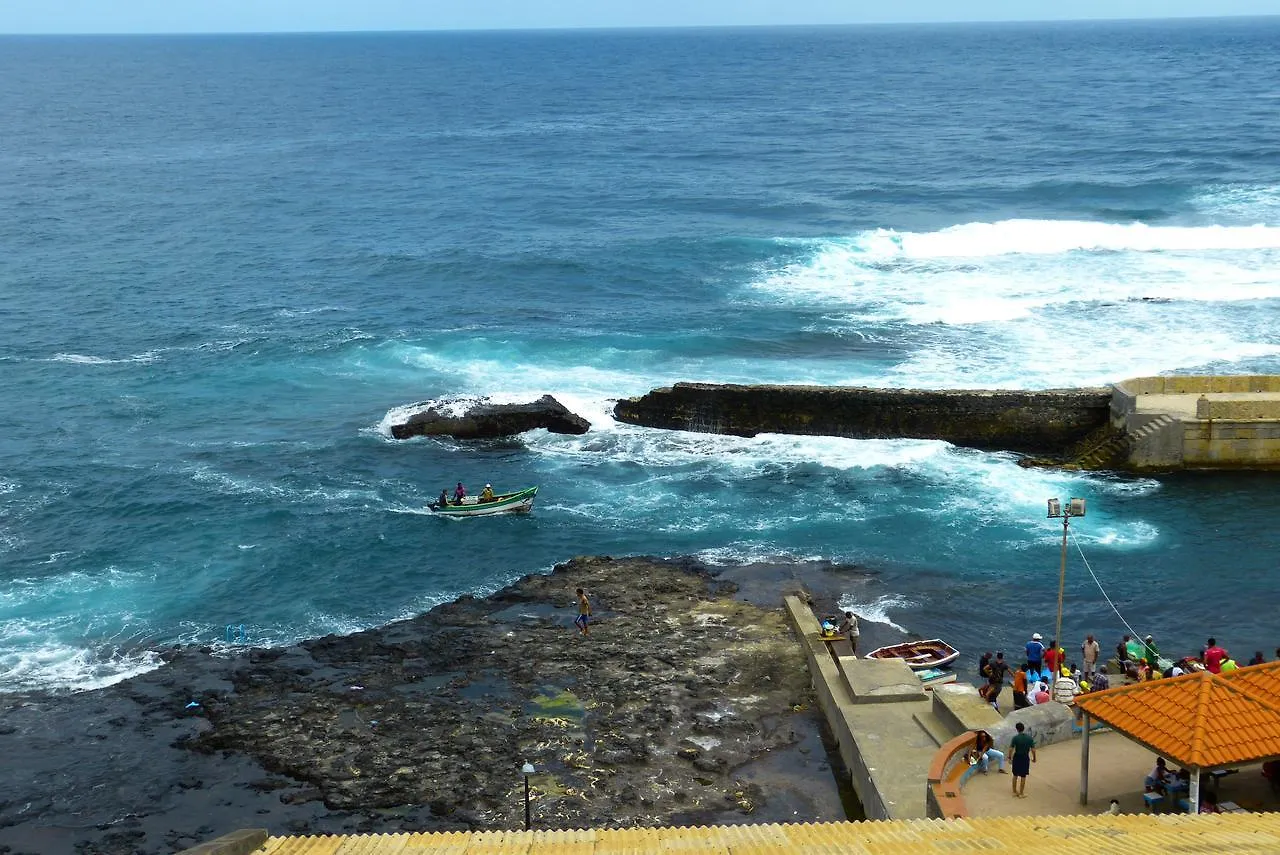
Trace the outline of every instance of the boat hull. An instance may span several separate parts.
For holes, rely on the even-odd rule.
[[[923,641],[910,642],[878,648],[866,654],[865,659],[901,659],[914,671],[921,671],[929,669],[944,668],[954,662],[960,656],[960,652],[940,639],[931,639]]]
[[[461,517],[484,516],[514,513],[527,513],[531,510],[538,489],[537,486],[509,493],[495,496],[493,500],[488,502],[481,502],[478,497],[466,497],[461,505],[448,504],[444,506],[434,503],[428,506],[436,515],[447,517]]]

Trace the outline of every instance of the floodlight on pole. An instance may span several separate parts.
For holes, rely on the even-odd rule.
[[[1084,517],[1086,513],[1086,503],[1084,499],[1078,498],[1070,498],[1065,509],[1059,499],[1047,499],[1047,518],[1061,518],[1063,523],[1059,587],[1057,605],[1057,614],[1053,644],[1062,645],[1061,629],[1064,597],[1067,548],[1067,540],[1070,518],[1077,517]]]
[[[525,762],[521,770],[524,776],[524,806],[525,810],[524,821],[524,827],[526,831],[530,831],[531,823],[530,798],[530,776],[534,774],[536,770],[532,764]]]

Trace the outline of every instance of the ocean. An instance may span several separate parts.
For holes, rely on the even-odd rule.
[[[1031,632],[1053,633],[1062,527],[1043,513],[1049,498],[1086,497],[1089,515],[1073,524],[1064,625],[1069,648],[1093,631],[1109,649],[1128,623],[1170,652],[1196,650],[1211,633],[1241,657],[1280,645],[1276,477],[1258,473],[1142,477],[1021,469],[1015,457],[924,441],[673,433],[615,423],[613,402],[680,380],[950,388],[1055,388],[1171,372],[1280,373],[1280,19],[829,28],[164,37],[0,37],[0,690],[92,688],[156,666],[158,645],[185,643],[276,645],[383,624],[584,554],[694,556],[714,565],[772,565],[782,586],[799,562],[841,566],[844,607],[965,650],[1018,649]],[[586,436],[531,433],[492,443],[390,439],[388,424],[416,402],[527,401],[548,392],[593,423]],[[425,504],[459,479],[472,489],[541,486],[530,517],[433,519]]]

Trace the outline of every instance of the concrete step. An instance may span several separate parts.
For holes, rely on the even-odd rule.
[[[952,733],[950,728],[931,711],[925,712],[913,713],[913,718],[916,722],[934,742],[939,747],[957,735]]]

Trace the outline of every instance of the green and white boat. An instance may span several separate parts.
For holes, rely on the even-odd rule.
[[[481,516],[508,513],[526,513],[531,510],[538,488],[535,486],[504,494],[495,494],[490,501],[482,501],[479,496],[469,496],[462,499],[461,504],[450,503],[445,505],[435,501],[428,506],[430,510],[442,516],[456,517]]]

